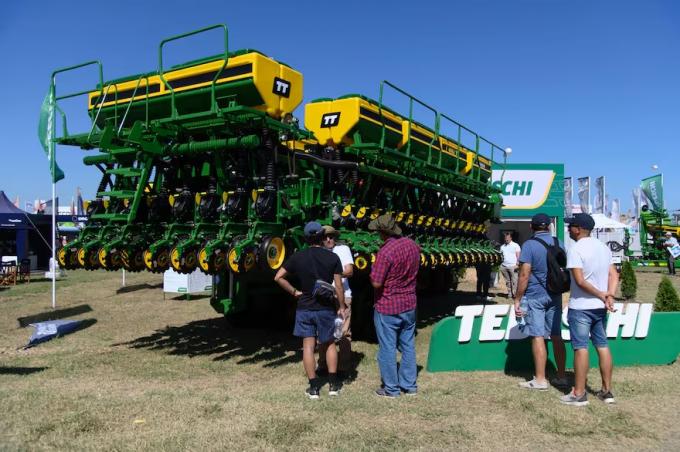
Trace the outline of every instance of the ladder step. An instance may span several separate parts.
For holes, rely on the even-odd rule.
[[[94,214],[89,218],[93,219],[110,220],[127,221],[128,216],[123,214]]]
[[[104,192],[98,192],[97,197],[107,196],[110,198],[119,198],[126,199],[135,197],[136,191],[132,190],[114,190],[116,191]]]
[[[136,168],[116,168],[112,169],[105,170],[107,174],[117,175],[127,177],[136,177],[141,176],[143,170]]]

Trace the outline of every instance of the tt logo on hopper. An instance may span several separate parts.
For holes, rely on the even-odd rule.
[[[328,128],[336,126],[339,122],[340,115],[339,111],[334,113],[329,113],[325,114],[322,116],[321,125],[322,128]]]
[[[288,81],[276,77],[274,78],[273,93],[289,99],[290,93],[291,83]]]

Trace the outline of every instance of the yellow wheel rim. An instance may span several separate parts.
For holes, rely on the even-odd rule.
[[[152,270],[153,270],[152,255],[151,251],[149,250],[145,250],[143,254],[143,262],[147,269]]]
[[[177,271],[180,271],[181,269],[180,255],[178,250],[175,248],[171,250],[170,257],[170,263],[173,268]]]
[[[198,264],[201,269],[205,272],[209,272],[209,267],[208,256],[207,252],[205,248],[203,248],[199,251],[198,256]]]
[[[426,256],[422,253],[420,255],[420,260],[421,266],[427,266],[428,261],[427,260]]]
[[[82,266],[86,265],[85,264],[85,250],[84,248],[80,248],[78,251],[77,255],[78,263]]]
[[[270,269],[276,270],[279,269],[283,262],[285,258],[286,251],[284,243],[282,239],[278,237],[272,237],[266,250],[267,263]]]
[[[355,259],[354,263],[358,270],[365,270],[368,266],[368,261],[362,256],[357,256]]]
[[[238,263],[236,259],[236,249],[231,249],[228,254],[228,258],[227,260],[229,268],[235,273],[239,273],[240,269]]]
[[[352,214],[352,206],[350,205],[345,205],[341,213],[342,218],[343,217],[346,217]]]
[[[100,248],[102,249],[99,249],[98,254],[99,263],[102,267],[107,268],[107,264],[106,260],[107,254],[106,250],[104,248]]]
[[[66,266],[66,249],[63,248],[59,250],[58,255],[58,261],[59,265],[63,267]]]

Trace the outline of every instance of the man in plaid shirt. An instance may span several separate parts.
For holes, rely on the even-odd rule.
[[[374,321],[379,347],[377,358],[383,383],[382,387],[376,390],[376,394],[383,397],[398,397],[402,391],[408,395],[415,395],[417,391],[416,379],[417,375],[415,344],[416,300],[416,281],[420,260],[420,249],[414,241],[401,235],[401,230],[390,214],[385,214],[372,221],[368,226],[370,230],[378,231],[384,243],[377,255],[376,260],[372,267],[370,278],[375,291]],[[401,353],[401,362],[397,371],[396,354],[398,349]]]

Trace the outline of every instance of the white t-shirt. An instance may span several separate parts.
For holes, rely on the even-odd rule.
[[[569,248],[567,255],[567,268],[571,269],[576,268],[582,269],[584,279],[600,291],[606,292],[608,288],[608,278],[610,265],[612,264],[612,254],[609,248],[603,243],[597,239],[592,237],[587,237],[579,240]],[[576,284],[572,277],[570,289],[569,309],[582,310],[597,309],[601,309],[605,307],[604,303],[598,298],[587,293]]]
[[[333,252],[339,257],[344,273],[344,269],[345,265],[349,264],[353,265],[354,261],[350,248],[346,245],[337,245],[333,248]],[[345,298],[352,298],[352,293],[348,283],[348,279],[343,276],[342,281],[344,290],[344,294]]]
[[[508,244],[504,244],[499,248],[503,254],[503,260],[502,265],[505,267],[512,267],[517,265],[518,261],[517,255],[521,252],[520,246],[516,242],[512,241]]]

